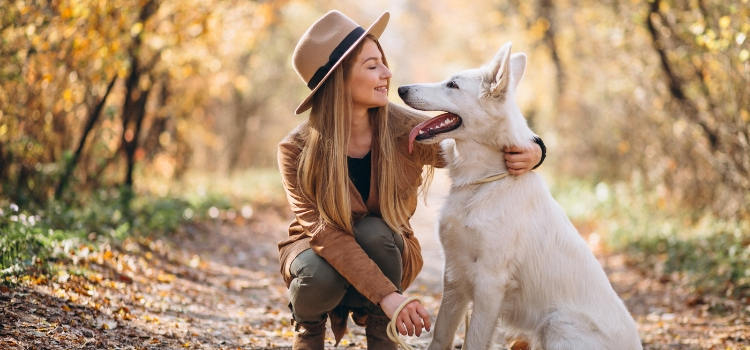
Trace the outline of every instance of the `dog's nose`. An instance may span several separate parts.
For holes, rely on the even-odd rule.
[[[398,88],[398,93],[401,98],[404,98],[408,93],[408,87],[404,86],[402,86]]]

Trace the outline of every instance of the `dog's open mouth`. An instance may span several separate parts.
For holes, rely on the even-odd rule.
[[[431,138],[439,134],[454,130],[462,124],[462,120],[460,116],[452,113],[443,113],[417,125],[411,131],[409,137],[409,152],[411,153],[413,149],[413,142],[416,140],[423,140]]]

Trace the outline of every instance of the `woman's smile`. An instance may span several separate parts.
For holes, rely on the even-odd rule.
[[[353,108],[357,110],[365,111],[370,108],[386,106],[388,102],[388,86],[389,80],[392,76],[391,72],[385,64],[382,55],[375,42],[371,40],[366,40],[363,44],[363,48],[357,57],[349,75],[347,84],[350,88]]]

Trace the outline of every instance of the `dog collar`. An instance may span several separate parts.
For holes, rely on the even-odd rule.
[[[499,174],[493,175],[488,177],[471,183],[470,185],[477,185],[491,182],[499,180],[504,178],[508,176],[509,174],[508,172],[504,172]]]

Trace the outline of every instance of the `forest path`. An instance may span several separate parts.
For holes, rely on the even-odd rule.
[[[92,252],[82,247],[72,247],[69,255],[79,263],[60,265],[55,275],[28,278],[22,287],[0,287],[0,349],[238,349],[267,349],[290,348],[293,336],[286,288],[278,273],[276,242],[284,237],[290,217],[287,209],[258,209],[250,220],[236,219],[231,222],[213,222],[187,227],[167,238],[142,238],[126,241],[122,247]],[[587,238],[614,286],[636,319],[646,349],[750,349],[750,309],[736,302],[715,297],[697,297],[677,282],[627,265],[625,256],[603,252],[593,235],[583,228],[581,234]],[[425,263],[423,270],[405,294],[420,296],[434,320],[439,304],[441,289],[442,259],[436,231],[437,214],[447,191],[445,172],[437,171],[426,205],[422,200],[412,222],[422,246]],[[349,331],[338,348],[365,349],[364,329],[350,323]],[[416,348],[425,348],[432,334],[426,333],[421,337],[406,340]],[[505,342],[499,336],[493,349],[505,349]],[[326,346],[333,349],[332,335],[329,330]],[[455,342],[459,345],[464,334],[461,328]]]

